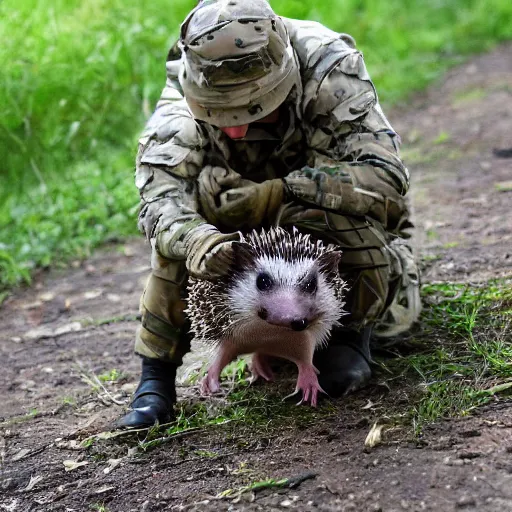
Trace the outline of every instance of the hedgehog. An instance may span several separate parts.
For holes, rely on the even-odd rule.
[[[297,364],[298,376],[295,391],[289,397],[302,392],[300,403],[308,403],[316,408],[319,392],[324,393],[318,382],[318,371],[313,364],[313,355],[316,349],[327,343],[331,329],[338,325],[343,314],[345,283],[340,276],[338,268],[341,252],[333,245],[326,245],[307,234],[302,234],[294,227],[290,232],[278,226],[265,231],[253,231],[234,244],[234,257],[230,274],[224,279],[209,281],[190,278],[188,288],[188,303],[185,311],[191,323],[191,332],[197,340],[216,346],[216,355],[200,385],[201,394],[210,395],[220,390],[220,375],[223,368],[240,355],[253,353],[251,362],[252,382],[260,378],[269,381],[274,380],[269,361],[275,357],[285,359]]]

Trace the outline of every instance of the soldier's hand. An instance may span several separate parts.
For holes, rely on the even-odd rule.
[[[220,204],[217,210],[217,216],[223,225],[231,229],[239,229],[246,228],[251,229],[259,227],[264,223],[272,224],[283,201],[284,193],[284,185],[282,180],[278,179],[272,179],[259,184],[251,182],[247,180],[242,180],[243,186],[228,190],[220,194]]]
[[[260,226],[265,221],[272,223],[282,202],[284,194],[283,181],[279,179],[271,180],[258,184],[248,180],[243,180],[239,174],[234,171],[216,167],[206,166],[200,174],[198,181],[199,200],[204,218],[213,225],[220,226],[226,229],[238,230],[244,228],[254,228]]]
[[[217,211],[220,204],[220,194],[225,190],[239,186],[241,181],[241,176],[233,170],[209,165],[203,168],[197,180],[198,188],[199,200],[204,218],[212,224],[217,225],[218,223],[217,219],[218,215]]]
[[[342,173],[337,173],[333,175],[326,170],[306,167],[301,170],[294,171],[287,176],[284,180],[287,190],[289,196],[320,207],[326,209],[334,211],[340,211],[342,204],[343,186],[350,186],[350,177]]]
[[[220,232],[213,226],[207,224],[201,226],[186,239],[187,253],[186,265],[190,275],[197,278],[210,280],[219,278],[228,274],[233,262],[233,243],[240,241],[240,235],[236,233],[225,234]]]

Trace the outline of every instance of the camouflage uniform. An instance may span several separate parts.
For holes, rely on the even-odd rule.
[[[141,137],[137,159],[136,182],[141,198],[139,227],[151,243],[153,270],[141,300],[143,320],[137,335],[135,351],[139,354],[180,364],[182,356],[189,350],[186,319],[183,313],[188,273],[213,279],[227,271],[229,260],[218,248],[238,238],[237,232],[278,222],[282,225],[292,224],[340,246],[343,252],[340,269],[351,285],[348,301],[350,315],[344,318],[344,324],[359,329],[368,324],[377,324],[376,332],[383,336],[396,334],[408,328],[419,312],[418,275],[405,230],[411,226],[404,196],[409,188],[409,174],[398,156],[399,138],[385,118],[361,55],[350,36],[336,33],[317,23],[282,18],[301,76],[280,108],[280,121],[276,124],[253,124],[244,140],[232,140],[218,128],[193,116],[183,94],[183,60],[177,46],[170,52],[167,67],[168,78],[160,100]]]

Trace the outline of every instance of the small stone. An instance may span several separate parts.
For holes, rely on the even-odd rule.
[[[27,380],[23,382],[22,382],[19,387],[22,390],[31,390],[35,388],[36,386],[36,385],[35,381],[31,380]]]
[[[403,509],[405,510],[409,509],[409,503],[405,500],[401,500],[400,504]]]
[[[291,501],[289,499],[282,501],[280,504],[281,507],[287,508],[291,506],[292,505],[292,501]]]
[[[459,454],[459,458],[464,459],[473,459],[477,458],[481,456],[481,453],[479,452],[474,452],[468,451],[466,452],[462,452]]]
[[[99,289],[95,290],[91,290],[83,294],[83,298],[86,300],[92,300],[97,298],[103,294],[103,290]]]
[[[392,480],[390,483],[390,485],[394,486],[398,486],[400,482],[398,481],[400,480]]]
[[[458,508],[462,508],[470,506],[474,506],[476,505],[476,501],[474,497],[467,495],[465,495],[458,499],[457,504],[456,504]]]

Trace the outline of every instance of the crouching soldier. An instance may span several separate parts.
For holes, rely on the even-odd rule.
[[[170,51],[167,63],[167,82],[155,111],[140,139],[135,180],[142,199],[138,225],[152,246],[152,272],[141,300],[142,322],[136,334],[135,352],[142,357],[142,374],[129,411],[116,425],[127,429],[170,421],[176,399],[175,384],[176,371],[190,347],[187,319],[184,313],[188,275],[210,280],[221,278],[229,271],[233,242],[239,240],[238,233],[275,224],[293,225],[341,248],[340,272],[350,286],[343,326],[332,331],[328,346],[314,356],[322,388],[333,397],[361,387],[371,377],[369,336],[391,337],[408,329],[420,311],[418,273],[405,230],[411,227],[404,198],[409,186],[409,174],[399,157],[399,140],[383,113],[361,55],[350,36],[334,32],[315,22],[291,20],[277,16],[265,0],[211,0],[200,2],[183,23],[179,43]]]

